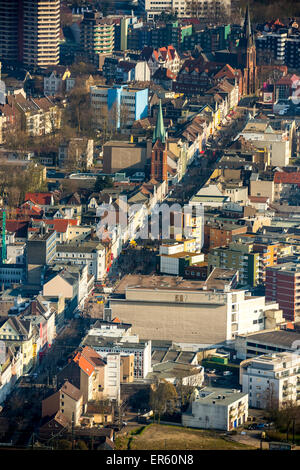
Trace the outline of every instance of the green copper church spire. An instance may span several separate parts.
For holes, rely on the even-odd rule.
[[[153,137],[152,142],[155,143],[158,139],[163,143],[165,143],[166,137],[166,132],[164,127],[162,110],[161,101],[161,99],[159,103],[159,108],[157,116],[156,126],[153,133]]]

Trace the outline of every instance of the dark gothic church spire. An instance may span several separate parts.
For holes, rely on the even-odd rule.
[[[247,47],[249,47],[253,45],[253,37],[251,25],[250,12],[249,3],[248,3],[245,16],[243,31],[243,35],[244,43]]]

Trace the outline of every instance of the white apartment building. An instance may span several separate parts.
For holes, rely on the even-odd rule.
[[[287,403],[293,402],[298,405],[300,404],[300,355],[288,352],[281,352],[279,353],[262,355],[254,358],[248,359],[240,363],[240,383],[242,386],[243,392],[249,394],[249,406],[255,408],[264,409],[270,406],[281,408]]]
[[[57,262],[70,262],[71,264],[82,265],[88,265],[88,274],[93,275],[98,282],[103,279],[106,273],[106,266],[105,247],[101,243],[93,241],[87,241],[89,242],[73,243],[65,244],[61,245],[57,245],[56,250],[56,258]]]
[[[177,13],[178,17],[196,16],[201,19],[205,20],[210,18],[213,19],[219,18],[223,14],[224,16],[224,9],[229,13],[231,9],[231,0],[199,0],[196,2],[192,0],[166,0],[162,1],[150,0],[139,0],[139,5],[147,12],[147,20],[153,20],[164,11],[173,11]]]
[[[110,353],[123,355],[134,354],[134,379],[145,378],[149,372],[152,372],[151,361],[151,340],[145,341],[140,341],[138,335],[132,334],[130,329],[121,328],[116,324],[105,324],[99,328],[91,328],[83,341],[83,345],[92,347],[96,351],[103,357],[107,357]]]
[[[248,417],[248,394],[239,392],[238,390],[206,387],[202,389],[195,389],[189,410],[182,414],[182,422],[183,426],[198,428],[224,430],[229,431],[245,423]]]
[[[117,400],[118,404],[120,401],[120,369],[121,357],[119,353],[108,353],[106,356],[106,361],[107,365],[105,368],[105,394],[108,399],[113,400]]]

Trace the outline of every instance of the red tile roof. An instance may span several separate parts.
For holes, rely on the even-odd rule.
[[[269,199],[268,197],[251,196],[249,196],[249,198],[250,202],[257,203],[267,203]]]
[[[19,220],[6,220],[6,228],[7,232],[10,232],[15,233],[16,237],[26,238],[28,229],[29,221]]]
[[[94,367],[82,354],[81,352],[78,352],[74,358],[73,360],[78,364],[82,371],[83,371],[90,377],[92,373],[93,373],[95,368]]]
[[[28,201],[30,201],[36,204],[41,205],[50,205],[51,203],[52,193],[31,193],[29,192],[25,194],[25,202]]]
[[[295,184],[300,184],[300,172],[275,172],[274,179],[274,183],[278,183]]]
[[[88,361],[95,367],[103,366],[106,364],[105,363],[100,355],[92,348],[88,346],[85,346],[81,352],[82,356]]]
[[[44,221],[47,225],[51,225],[52,226],[48,228],[52,228],[58,233],[66,233],[66,232],[68,228],[69,224],[68,220],[64,219],[44,219]]]

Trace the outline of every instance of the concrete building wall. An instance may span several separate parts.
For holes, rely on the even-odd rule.
[[[270,198],[270,202],[272,202],[274,198],[274,182],[272,181],[259,180],[255,181],[251,181],[250,184],[250,192],[251,196],[265,197]]]
[[[191,343],[212,343],[227,340],[227,312],[226,305],[207,304],[203,309],[196,304],[185,304],[172,302],[168,303],[158,302],[142,302],[134,301],[126,302],[119,300],[111,300],[110,303],[113,313],[124,322],[133,323],[132,332],[139,335],[142,338],[146,338],[177,341]]]
[[[60,294],[64,296],[63,297],[68,299],[72,299],[74,295],[73,287],[59,276],[55,276],[55,277],[45,284],[44,283],[43,290],[43,295],[46,296],[56,296]]]
[[[109,174],[117,172],[121,170],[129,169],[138,169],[143,170],[146,164],[147,156],[146,147],[136,146],[134,144],[129,146],[127,145],[123,147],[119,146],[114,147],[113,144],[111,146],[107,144],[103,147],[103,172]]]
[[[75,400],[66,394],[62,390],[60,393],[60,410],[68,420],[71,424],[73,414],[74,412],[74,424],[77,425],[79,424],[79,419],[81,415],[82,411],[83,400],[82,395],[79,400]]]
[[[60,403],[60,393],[58,390],[57,392],[48,397],[42,401],[42,418],[47,416],[51,416],[55,414],[59,409]]]

